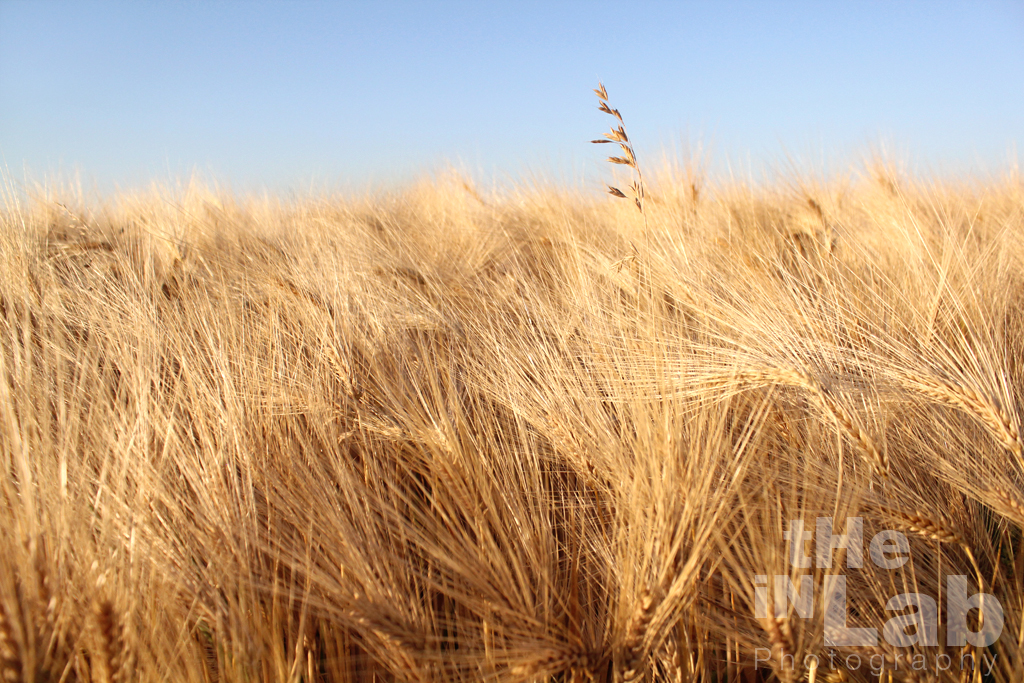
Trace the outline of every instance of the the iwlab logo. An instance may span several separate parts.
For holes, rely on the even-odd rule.
[[[970,577],[963,575],[948,575],[946,582],[946,646],[960,648],[969,644],[984,649],[999,639],[1004,623],[1003,609],[993,594],[973,592]],[[784,536],[788,543],[790,565],[799,569],[819,568],[832,569],[834,550],[845,549],[847,569],[864,568],[863,518],[847,518],[846,534],[834,536],[832,517],[819,517],[814,532],[806,531],[803,520],[791,520]],[[890,598],[884,607],[888,611],[901,611],[883,624],[881,636],[894,648],[938,646],[939,611],[935,597],[920,593],[901,593]],[[822,581],[825,647],[876,647],[879,643],[878,629],[873,627],[848,627],[847,576],[841,573],[827,573]],[[813,618],[815,586],[811,576],[774,575],[772,584],[774,618],[788,617],[787,602],[799,618]],[[910,546],[906,535],[894,530],[882,530],[871,539],[868,549],[871,561],[880,569],[897,570],[909,561]],[[955,662],[948,654],[940,653],[929,663],[923,653],[906,654],[905,668],[948,670]],[[755,578],[755,617],[769,619],[769,576],[758,574]],[[755,652],[755,665],[770,662],[771,650],[759,647]],[[853,653],[844,662],[849,670],[860,668],[861,658]],[[978,610],[978,631],[971,630],[967,616],[974,609]],[[973,655],[961,655],[961,667],[975,668]],[[981,664],[990,669],[996,662],[983,651]],[[873,655],[880,661],[871,663],[872,670],[880,673],[884,662],[881,655]],[[814,655],[808,655],[816,668],[825,665]],[[814,543],[814,558],[807,554],[806,542]],[[829,667],[834,669],[836,653],[832,650]],[[783,665],[796,665],[791,654]],[[894,668],[899,668],[902,655],[897,655]]]

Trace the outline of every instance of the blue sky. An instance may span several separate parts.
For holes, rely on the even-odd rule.
[[[86,185],[109,190],[186,177],[194,170],[239,190],[357,187],[402,182],[451,164],[487,182],[535,176],[595,187],[604,174],[602,148],[586,142],[607,129],[591,89],[601,80],[622,113],[644,163],[669,155],[684,163],[697,146],[712,150],[712,173],[790,168],[836,169],[881,146],[918,169],[944,172],[999,171],[1008,167],[1024,137],[1024,2],[790,2],[566,3],[75,2],[0,0],[0,158],[15,179],[43,180],[80,174]]]

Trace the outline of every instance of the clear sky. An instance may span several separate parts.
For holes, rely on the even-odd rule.
[[[99,188],[134,187],[198,171],[238,189],[362,186],[400,181],[453,164],[487,182],[537,175],[574,183],[600,180],[604,148],[586,143],[607,129],[591,89],[603,80],[645,162],[669,154],[683,162],[698,145],[711,149],[717,170],[786,166],[790,160],[817,168],[842,165],[881,145],[920,168],[953,172],[1007,169],[1024,139],[1024,2],[940,2],[553,2],[76,2],[0,0],[0,159],[12,177],[39,180],[75,173]]]

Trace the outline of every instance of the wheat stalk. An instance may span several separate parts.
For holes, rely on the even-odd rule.
[[[654,305],[654,290],[651,285],[650,260],[651,254],[650,233],[647,213],[645,209],[646,188],[641,170],[632,144],[625,129],[623,119],[619,110],[610,106],[607,91],[601,82],[594,92],[599,97],[599,110],[614,117],[619,124],[610,128],[610,132],[605,134],[602,139],[590,140],[595,144],[618,144],[624,156],[608,156],[607,161],[613,164],[626,166],[632,169],[636,177],[627,188],[628,192],[624,192],[617,187],[608,185],[608,192],[617,198],[632,198],[636,207],[642,216],[644,222],[645,260],[639,259],[636,248],[633,244],[633,254],[617,262],[617,267],[626,262],[635,262],[642,265],[639,269],[638,287],[646,289],[652,310]],[[652,335],[656,334],[653,327],[650,331]],[[638,309],[640,303],[638,296]]]

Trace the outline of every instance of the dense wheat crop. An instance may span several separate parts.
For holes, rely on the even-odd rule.
[[[880,166],[845,180],[815,181],[793,176],[762,187],[665,174],[647,186],[642,215],[632,203],[545,187],[484,197],[453,175],[370,199],[243,200],[193,187],[88,201],[57,191],[9,195],[0,217],[0,664],[3,681],[742,681],[876,681],[972,680],[1024,680],[1024,462],[1020,420],[1024,383],[1024,188],[1020,179],[957,182],[900,176]],[[808,568],[790,562],[795,519],[815,532],[818,517],[834,519],[834,534],[847,534],[847,518],[863,518],[863,557],[876,533],[890,529],[907,535],[906,565],[848,567],[852,551],[807,543]],[[992,645],[947,644],[948,575],[997,600],[1004,618]],[[897,646],[882,636],[890,598],[907,592],[930,596],[939,608],[934,645],[927,620],[905,630],[920,641]],[[846,626],[879,629],[873,645],[829,646],[823,624],[826,579],[846,577]],[[812,615],[783,597],[779,613],[758,608],[776,574],[814,587]]]

